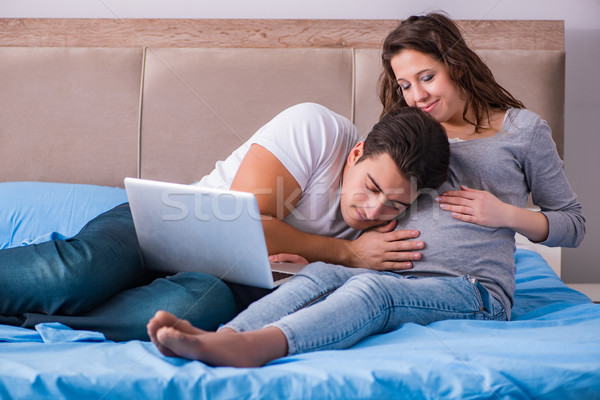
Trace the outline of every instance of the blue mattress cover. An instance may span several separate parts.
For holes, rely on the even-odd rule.
[[[150,342],[133,341],[118,343],[108,341],[98,332],[76,331],[58,323],[39,324],[35,330],[0,325],[0,398],[144,399],[233,399],[257,398],[282,399],[300,398],[315,399],[378,399],[411,398],[416,399],[497,398],[600,399],[600,305],[593,304],[586,296],[567,287],[556,275],[539,254],[528,250],[516,250],[517,282],[512,322],[466,321],[444,321],[425,326],[408,323],[390,333],[370,337],[348,350],[316,352],[279,359],[262,368],[246,369],[210,367],[200,362],[162,356]],[[104,206],[89,212],[90,216],[122,201],[123,191],[116,188]],[[24,236],[45,237],[61,230],[46,226]],[[83,219],[70,224],[75,231],[84,223]]]

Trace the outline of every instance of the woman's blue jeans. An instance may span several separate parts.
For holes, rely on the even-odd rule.
[[[13,248],[0,251],[0,323],[32,327],[41,322],[60,322],[72,328],[100,331],[109,339],[118,341],[135,339],[148,340],[146,324],[157,310],[166,310],[207,330],[214,330],[219,324],[232,318],[238,312],[232,292],[225,283],[209,275],[196,273],[183,273],[153,280],[153,273],[144,267],[129,207],[126,203],[104,213],[88,223],[75,237],[65,240],[56,240],[34,245]]]
[[[424,325],[440,320],[457,319],[506,320],[506,312],[502,304],[496,299],[477,281],[467,276],[455,277],[435,277],[417,278],[394,273],[352,268],[315,262],[309,265],[274,292],[254,303],[225,326],[240,332],[259,329],[268,326],[275,326],[282,330],[287,339],[289,355],[318,350],[348,348],[367,336],[392,331],[404,323],[411,322]]]

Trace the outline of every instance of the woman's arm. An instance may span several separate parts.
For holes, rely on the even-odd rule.
[[[502,202],[491,193],[462,187],[461,191],[450,191],[439,196],[440,207],[452,212],[455,218],[489,227],[505,227],[510,228],[535,242],[541,242],[546,246],[576,247],[581,241],[585,233],[585,219],[582,212],[582,208],[565,175],[562,161],[557,152],[548,124],[537,116],[528,122],[520,122],[524,130],[530,128],[530,141],[526,147],[526,151],[520,156],[518,161],[522,167],[527,184],[531,191],[533,203],[542,209],[538,212],[525,209]],[[527,123],[532,124],[528,128]]]
[[[303,194],[299,184],[281,162],[270,151],[257,144],[253,144],[244,158],[231,186],[231,190],[250,192],[255,194],[263,220],[263,226],[269,254],[288,253],[300,255],[310,261],[322,261],[355,267],[362,267],[376,269],[404,269],[412,267],[410,261],[420,259],[419,249],[423,247],[422,242],[405,240],[419,236],[412,231],[387,231],[383,229],[370,231],[353,241],[305,233],[282,221],[294,208]],[[391,223],[387,230],[393,229]]]

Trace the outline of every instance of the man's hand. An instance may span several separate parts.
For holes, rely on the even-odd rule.
[[[419,260],[421,257],[419,250],[424,248],[424,243],[421,241],[409,240],[414,239],[419,236],[419,232],[412,230],[403,230],[393,231],[397,221],[393,220],[385,225],[368,230],[355,240],[348,243],[352,256],[352,267],[368,268],[375,270],[402,270],[412,268],[412,261]]]
[[[309,264],[309,261],[305,258],[299,255],[286,253],[279,253],[281,254],[270,255],[269,257],[269,261],[272,262],[281,262],[305,265]]]

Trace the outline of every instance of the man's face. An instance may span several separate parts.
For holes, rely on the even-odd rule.
[[[386,152],[357,162],[363,154],[363,143],[359,143],[350,153],[344,170],[341,197],[341,212],[346,223],[351,227],[358,230],[362,230],[380,225],[396,217],[406,209],[416,198],[417,193],[411,186],[410,181],[400,174],[399,170],[390,156]]]

